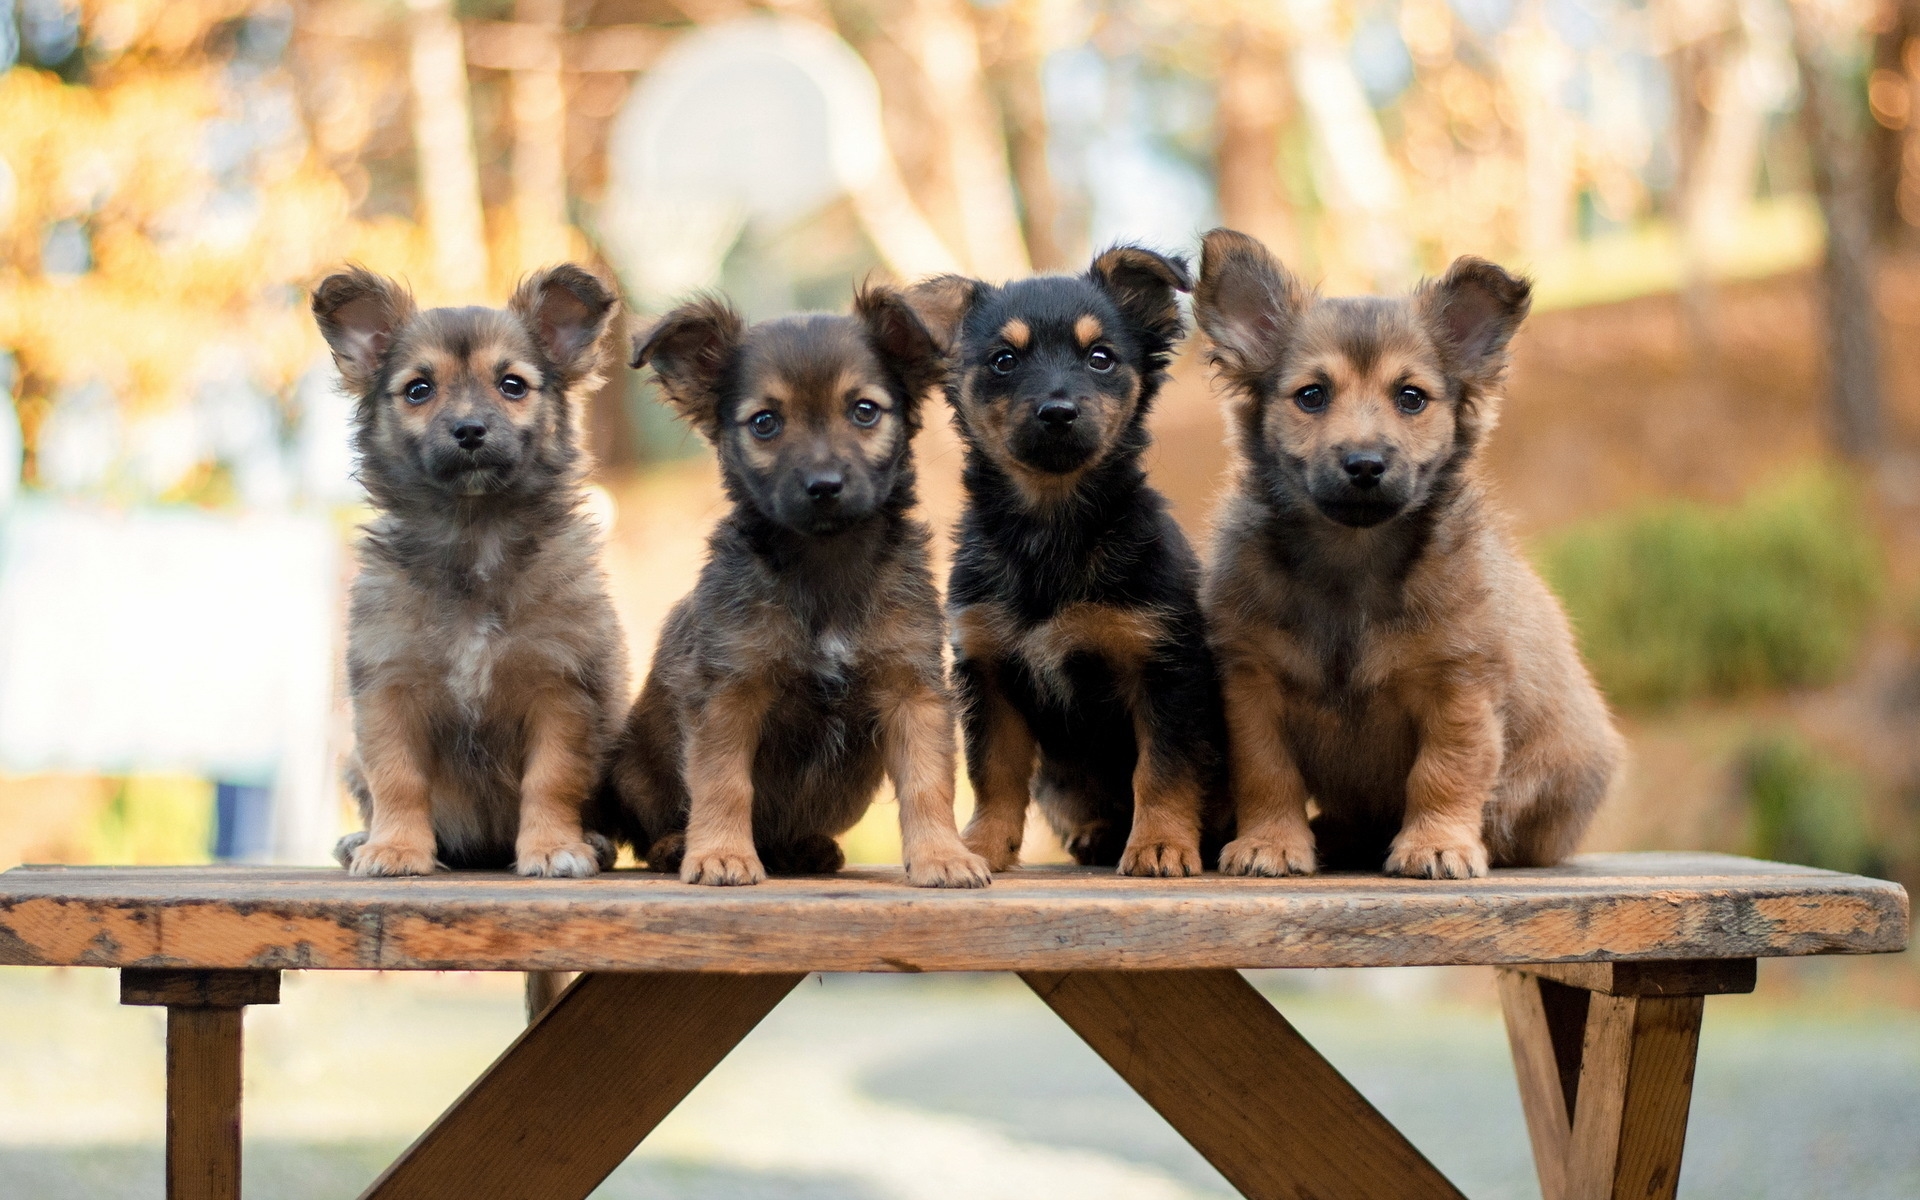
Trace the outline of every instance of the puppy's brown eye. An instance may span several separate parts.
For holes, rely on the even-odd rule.
[[[1411,415],[1421,412],[1428,404],[1428,396],[1419,388],[1408,386],[1401,389],[1396,398],[1397,407],[1404,413]]]
[[[1005,375],[1011,373],[1018,363],[1018,357],[1013,351],[1006,349],[1001,349],[993,355],[989,362],[990,367],[996,374]]]
[[[1328,402],[1328,392],[1322,385],[1309,385],[1298,390],[1294,395],[1295,404],[1304,412],[1315,413],[1325,410]]]
[[[1109,371],[1113,368],[1117,360],[1115,356],[1108,348],[1101,346],[1096,346],[1089,353],[1087,357],[1087,363],[1090,369],[1099,372]]]
[[[409,403],[415,405],[420,405],[431,399],[434,393],[434,387],[432,383],[423,379],[418,379],[409,384],[405,390],[405,396]]]
[[[755,438],[762,440],[774,439],[782,430],[782,421],[778,415],[770,411],[762,411],[753,415],[747,422],[750,431]]]
[[[528,386],[525,380],[516,375],[507,375],[500,380],[498,387],[502,394],[511,399],[521,399],[528,393]]]
[[[860,400],[851,406],[850,413],[850,419],[857,425],[864,427],[873,427],[879,420],[882,413],[881,407],[876,403],[870,400]]]

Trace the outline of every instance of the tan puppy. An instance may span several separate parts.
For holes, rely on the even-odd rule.
[[[1464,879],[1496,865],[1548,865],[1571,853],[1622,759],[1622,743],[1576,649],[1560,606],[1519,552],[1483,481],[1477,451],[1496,421],[1510,338],[1529,310],[1530,285],[1486,261],[1466,257],[1406,298],[1324,299],[1302,287],[1255,240],[1226,229],[1206,237],[1195,308],[1226,387],[1238,478],[1219,521],[1203,598],[1223,677],[1239,835],[1220,855],[1223,873],[1270,875],[1313,872],[1318,860],[1412,876]]]
[[[578,423],[586,398],[599,383],[600,339],[614,315],[617,299],[595,276],[570,265],[535,274],[519,287],[506,310],[471,308],[417,311],[407,291],[359,268],[328,277],[314,292],[313,313],[356,404],[355,431],[360,476],[380,514],[365,530],[349,616],[348,671],[357,738],[348,776],[368,829],[342,840],[335,853],[355,875],[414,875],[446,866],[511,867],[525,875],[585,877],[612,865],[612,842],[582,829],[582,811],[615,735],[627,688],[624,648],[599,565],[598,535],[581,511]]]

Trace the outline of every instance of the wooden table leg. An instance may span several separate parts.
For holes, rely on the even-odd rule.
[[[362,1194],[364,1200],[584,1200],[666,1115],[804,978],[802,974],[589,973],[581,974],[448,1110]]]
[[[1230,970],[1022,973],[1027,984],[1249,1200],[1460,1200],[1461,1194],[1238,973]]]
[[[1752,959],[1722,963],[1577,964],[1501,970],[1500,992],[1543,1200],[1670,1200],[1677,1192],[1705,994],[1751,991],[1755,979]]]
[[[525,974],[524,1000],[528,1024],[532,1024],[558,997],[572,982],[577,973],[561,971],[530,971]]]
[[[279,972],[127,969],[121,973],[122,1003],[137,1005],[163,1005],[168,1008],[166,1055],[167,1095],[165,1170],[167,1200],[239,1200],[241,1193],[241,1118],[243,1006],[278,1002]]]

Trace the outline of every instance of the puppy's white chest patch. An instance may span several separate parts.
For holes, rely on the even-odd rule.
[[[478,712],[490,689],[492,673],[503,644],[499,619],[489,616],[478,619],[455,632],[449,657],[448,688],[455,703],[470,714]]]

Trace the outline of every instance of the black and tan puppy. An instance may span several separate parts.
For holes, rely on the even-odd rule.
[[[1136,875],[1190,875],[1202,871],[1202,833],[1218,839],[1225,811],[1220,698],[1197,599],[1198,561],[1139,464],[1150,437],[1144,423],[1185,325],[1176,296],[1190,285],[1183,260],[1120,246],[1099,256],[1084,276],[1044,276],[997,287],[951,275],[916,286],[911,298],[953,357],[947,391],[967,447],[963,477],[967,501],[958,532],[948,600],[956,682],[976,807],[964,839],[998,871],[1017,862],[1030,794],[1077,861]]]
[[[938,381],[944,363],[932,339],[897,293],[875,288],[858,296],[855,317],[800,316],[747,327],[724,302],[705,299],[674,310],[635,343],[633,366],[653,365],[669,401],[714,443],[733,509],[713,532],[698,584],[667,619],[645,686],[626,724],[612,776],[630,839],[655,870],[675,870],[689,883],[756,884],[767,873],[834,872],[844,860],[835,838],[861,818],[885,774],[899,797],[905,871],[915,885],[974,887],[990,882],[986,863],[962,844],[955,828],[953,723],[943,680],[940,611],[928,564],[928,530],[909,516],[916,486],[911,451],[923,394]]]
[[[1227,388],[1239,479],[1220,519],[1204,596],[1226,692],[1239,835],[1220,858],[1223,872],[1270,875],[1312,872],[1321,860],[1416,877],[1482,876],[1493,865],[1549,865],[1571,852],[1617,770],[1623,745],[1576,649],[1562,609],[1517,549],[1483,481],[1478,454],[1498,415],[1510,339],[1529,309],[1530,285],[1486,261],[1466,257],[1406,298],[1323,299],[1302,287],[1252,238],[1223,229],[1206,236],[1195,309]]]
[[[627,688],[624,648],[598,563],[598,534],[581,512],[579,416],[599,377],[600,341],[616,310],[616,298],[598,279],[570,264],[533,275],[518,288],[506,310],[467,308],[417,311],[407,291],[359,268],[330,276],[315,290],[311,308],[348,388],[356,398],[355,438],[360,478],[381,514],[366,528],[352,592],[347,657],[357,748],[347,775],[368,828],[343,840],[335,852],[355,875],[412,875],[453,867],[511,867],[525,875],[582,877],[612,864],[612,842],[582,829],[582,813],[616,731]]]

